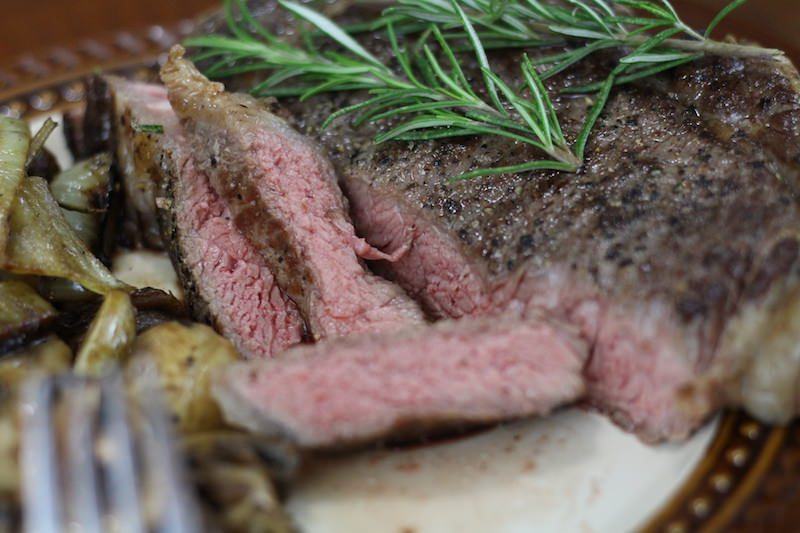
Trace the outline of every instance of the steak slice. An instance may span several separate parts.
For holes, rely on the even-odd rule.
[[[332,112],[365,98],[353,93],[322,94],[301,103],[285,100],[299,130],[319,140],[329,153],[350,203],[357,232],[393,259],[380,267],[435,314],[444,317],[478,316],[509,309],[543,309],[579,327],[593,351],[585,372],[591,402],[647,440],[682,440],[722,404],[743,405],[766,421],[785,421],[795,415],[799,367],[790,344],[770,343],[774,353],[760,354],[759,343],[767,331],[781,330],[784,338],[800,338],[800,327],[780,313],[796,309],[800,214],[797,197],[800,162],[800,102],[797,71],[788,63],[708,57],[669,73],[615,88],[589,143],[584,168],[576,174],[542,171],[494,176],[453,183],[447,179],[477,167],[509,165],[541,157],[541,153],[494,136],[376,145],[371,140],[380,123],[354,128],[345,116],[323,132],[319,126]],[[596,58],[548,82],[554,95],[563,87],[603,79],[608,71],[607,60]],[[554,101],[568,137],[574,138],[586,113],[586,98],[557,97]],[[520,49],[492,52],[492,65],[513,87],[519,84]],[[262,23],[272,28],[274,2],[250,2]],[[388,43],[371,35],[363,43],[391,62]],[[232,88],[250,87],[259,76],[250,74],[225,81]],[[471,58],[463,58],[467,74],[480,78]],[[225,31],[218,19],[212,19],[202,31]],[[551,51],[525,50],[532,57]],[[778,361],[781,373],[768,372]]]
[[[303,447],[318,448],[351,446],[373,440],[392,438],[549,413],[554,408],[579,398],[584,392],[582,372],[587,353],[586,343],[570,328],[542,317],[525,321],[508,317],[442,321],[432,326],[413,327],[398,332],[363,335],[294,348],[277,359],[232,366],[217,378],[212,390],[229,421],[258,432],[285,434]]]
[[[121,176],[124,201],[123,235],[136,247],[146,247],[160,250],[164,248],[159,227],[155,203],[156,184],[153,165],[147,160],[151,154],[139,153],[136,145],[137,131],[140,125],[157,125],[170,108],[164,106],[166,92],[164,88],[157,85],[141,83],[130,86],[118,78],[97,76],[90,79],[88,91],[88,103],[84,127],[86,150],[102,146],[113,154],[116,172]],[[135,118],[130,115],[131,101],[145,104],[138,106],[139,115]],[[120,90],[121,87],[130,88],[131,92]]]
[[[371,244],[385,251],[408,250],[405,256],[385,266],[402,286],[441,316],[479,315],[509,308],[543,308],[579,326],[594,348],[586,372],[590,400],[647,440],[683,439],[722,402],[744,405],[771,422],[794,417],[797,392],[783,386],[761,395],[738,394],[740,384],[749,380],[751,360],[765,357],[756,350],[741,350],[726,339],[742,331],[739,316],[773,322],[766,295],[796,286],[798,249],[797,158],[800,136],[796,124],[800,124],[800,103],[783,71],[772,71],[773,98],[784,101],[780,128],[769,128],[771,147],[751,131],[725,129],[694,104],[652,89],[632,86],[616,90],[590,144],[585,167],[578,175],[540,173],[493,177],[451,185],[442,181],[474,166],[519,162],[518,147],[493,139],[473,139],[408,147],[398,144],[347,152],[335,160],[352,205],[356,226]],[[361,134],[325,133],[330,152],[342,153],[342,146],[363,146]],[[561,114],[569,119],[581,103],[560,101]],[[680,95],[681,72],[664,82]],[[775,131],[784,132],[783,155],[774,149]],[[778,394],[785,396],[778,404],[791,408],[764,410]],[[742,61],[736,68],[750,70],[763,76],[757,65]],[[769,357],[788,362],[796,359],[786,351]],[[312,130],[320,117],[303,114]],[[796,384],[797,365],[785,378]],[[716,68],[732,76],[733,66]]]
[[[278,288],[270,271],[259,254],[233,225],[229,211],[204,174],[198,170],[179,122],[170,105],[164,87],[126,81],[120,78],[106,77],[107,83],[115,100],[118,144],[126,146],[125,151],[130,154],[129,164],[123,167],[125,180],[133,179],[148,185],[139,189],[141,206],[159,218],[163,237],[180,278],[194,318],[211,323],[247,358],[262,358],[272,356],[302,340],[303,322],[295,306]],[[143,132],[138,125],[160,125],[164,133]]]
[[[368,272],[360,259],[392,259],[357,238],[347,213],[347,205],[337,185],[333,168],[314,143],[302,136],[252,97],[224,93],[223,87],[202,77],[192,64],[182,59],[182,49],[176,47],[162,70],[162,78],[169,90],[169,97],[189,136],[198,169],[209,177],[215,189],[223,196],[231,211],[235,224],[262,254],[284,292],[293,299],[304,316],[315,339],[372,331],[389,330],[424,321],[420,309],[400,288]]]

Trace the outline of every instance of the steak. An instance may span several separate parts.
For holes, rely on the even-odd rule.
[[[371,331],[391,330],[424,321],[420,309],[401,289],[367,271],[361,259],[393,259],[357,237],[347,213],[347,205],[337,184],[333,168],[315,144],[292,129],[263,104],[245,95],[228,94],[220,84],[208,82],[188,61],[182,59],[182,49],[176,47],[162,69],[162,78],[169,91],[169,98],[187,133],[198,170],[207,176],[230,208],[234,224],[261,254],[283,290],[297,304],[315,340]]]
[[[115,167],[120,176],[124,192],[124,232],[136,245],[157,249],[164,249],[159,227],[155,202],[156,182],[151,161],[142,164],[143,155],[146,161],[151,154],[137,146],[137,128],[141,125],[160,125],[162,120],[166,121],[166,126],[177,127],[177,123],[171,115],[168,106],[164,106],[166,92],[161,86],[146,84],[131,86],[124,85],[133,90],[132,94],[119,90],[123,81],[111,78],[94,81],[95,91],[102,96],[105,92],[111,100],[108,141],[113,148]],[[127,107],[137,101],[145,104],[137,107],[137,116],[126,116]]]
[[[442,321],[432,326],[413,327],[397,332],[362,335],[293,348],[274,360],[234,365],[219,376],[212,389],[229,421],[261,433],[286,435],[305,448],[348,447],[371,440],[414,436],[422,432],[438,431],[549,413],[553,408],[581,397],[584,391],[583,368],[588,347],[570,327],[539,317],[521,322],[515,317]]]
[[[584,372],[591,402],[646,440],[682,440],[721,405],[742,405],[767,422],[785,422],[795,415],[799,366],[793,342],[769,342],[770,354],[762,351],[767,332],[780,332],[782,340],[800,338],[793,312],[797,307],[800,209],[797,196],[800,167],[800,103],[798,73],[788,62],[708,57],[668,73],[616,88],[589,141],[585,163],[577,174],[537,171],[452,182],[447,179],[478,167],[510,165],[542,157],[536,150],[498,137],[474,137],[411,143],[396,142],[377,145],[371,141],[381,122],[355,129],[345,116],[323,132],[319,126],[334,111],[364,99],[363,93],[322,94],[302,102],[283,100],[299,131],[318,139],[330,155],[350,204],[356,230],[391,259],[379,267],[439,317],[474,317],[510,310],[543,310],[578,327],[592,351]],[[604,79],[610,65],[607,57],[595,56],[591,61],[548,81],[553,95],[565,87]],[[587,99],[557,96],[554,103],[568,138],[574,138],[587,111]],[[513,86],[518,86],[521,50],[493,52],[492,67]],[[274,24],[274,2],[250,2],[264,25]],[[371,35],[364,43],[389,62],[388,43]],[[248,88],[259,78],[253,73],[225,80],[230,88]],[[201,31],[225,31],[218,19],[212,19]],[[469,58],[463,59],[468,76],[481,77]],[[533,57],[552,51],[526,50]]]
[[[166,90],[160,86],[127,81],[107,76],[106,81],[114,101],[117,146],[126,163],[121,166],[127,187],[132,190],[132,183],[137,183],[135,205],[149,216],[160,220],[161,232],[181,281],[194,318],[211,323],[234,344],[246,358],[264,358],[278,353],[302,340],[303,322],[295,306],[278,288],[270,271],[259,254],[234,226],[229,211],[204,174],[198,170],[180,124],[168,101]],[[164,132],[155,133],[142,130],[143,125],[159,126]]]

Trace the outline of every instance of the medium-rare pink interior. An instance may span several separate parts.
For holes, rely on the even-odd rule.
[[[230,339],[241,353],[248,357],[270,357],[301,341],[303,324],[295,305],[282,294],[263,259],[234,226],[227,207],[210,185],[206,177],[196,170],[192,159],[188,158],[180,171],[174,197],[179,245],[183,251],[182,260],[193,274],[199,294],[208,305],[221,332]]]
[[[533,272],[525,271],[497,285],[488,282],[486,273],[461,252],[449,236],[427,221],[425,214],[404,205],[402,199],[388,195],[357,180],[349,180],[346,184],[357,228],[369,242],[396,257],[385,270],[435,315],[447,317],[478,316],[510,310],[522,311],[543,309],[576,325],[593,348],[585,372],[589,401],[625,428],[636,431],[643,440],[684,439],[707,418],[720,401],[719,392],[712,387],[695,387],[701,364],[699,350],[700,340],[675,327],[676,320],[667,306],[656,302],[612,302],[568,271]]]
[[[427,221],[424,214],[405,206],[402,198],[373,191],[368,184],[360,180],[348,180],[343,183],[358,232],[371,244],[391,256],[390,269],[383,269],[434,316],[455,318],[485,313],[491,310],[491,292],[478,266],[465,260],[457,246],[448,237]]]
[[[123,112],[129,126],[119,133],[125,137],[118,142],[137,155],[126,159],[127,163],[120,169],[126,179],[146,177],[151,183],[147,190],[162,189],[158,200],[153,193],[139,197],[133,206],[160,203],[163,235],[177,269],[180,273],[190,306],[197,311],[197,318],[209,320],[248,358],[271,357],[302,340],[303,322],[295,306],[279,289],[272,274],[261,256],[234,226],[228,208],[195,164],[183,131],[167,99],[166,90],[161,86],[130,82],[116,78],[108,78],[117,106],[117,112]],[[164,128],[163,134],[152,134],[136,131],[136,124],[158,124]],[[156,205],[150,207],[155,213]]]
[[[265,205],[292,230],[292,239],[302,252],[301,261],[314,278],[314,290],[310,291],[308,304],[311,328],[319,338],[375,331],[390,331],[422,320],[418,306],[397,287],[365,270],[358,255],[374,259],[389,258],[357,238],[346,211],[332,168],[317,152],[316,147],[308,143],[302,143],[280,130],[266,128],[259,131],[249,148],[249,155],[257,164],[253,171],[259,194]]]
[[[399,287],[370,273],[363,265],[361,258],[389,258],[357,238],[332,167],[314,143],[295,131],[256,100],[246,96],[225,93],[223,87],[204,78],[192,64],[182,59],[182,51],[176,48],[162,70],[162,77],[169,90],[169,97],[191,140],[197,163],[226,201],[233,215],[234,223],[262,254],[277,277],[279,285],[299,306],[315,339],[375,331],[387,331],[424,321],[420,309]]]
[[[523,321],[510,318],[465,319],[412,328],[394,334],[366,335],[291,349],[280,358],[234,366],[218,379],[213,390],[230,421],[260,432],[279,432],[288,435],[301,445],[314,448],[346,445],[439,427],[499,421],[548,413],[557,407],[580,398],[584,391],[582,372],[588,349],[571,327],[540,317]]]

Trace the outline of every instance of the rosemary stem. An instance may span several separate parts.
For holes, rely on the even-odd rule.
[[[664,41],[663,46],[678,50],[702,53],[719,56],[749,58],[769,59],[773,60],[782,61],[785,59],[785,53],[781,50],[750,45],[745,45],[709,40],[668,39]],[[645,36],[637,35],[623,39],[625,43],[631,46],[638,46],[648,41],[649,37]]]
[[[783,51],[707,38],[727,15],[746,0],[730,0],[701,34],[683,22],[669,0],[573,0],[558,2],[539,0],[398,0],[379,19],[344,28],[298,0],[277,0],[281,6],[311,26],[313,35],[333,41],[340,49],[320,51],[310,37],[300,47],[282,41],[259,23],[247,7],[247,0],[225,0],[225,16],[232,36],[210,36],[192,39],[191,45],[202,50],[201,58],[215,61],[206,71],[216,77],[262,69],[272,74],[252,90],[258,95],[299,96],[302,100],[324,92],[365,90],[368,98],[333,112],[323,124],[323,128],[339,117],[357,112],[353,126],[392,117],[398,120],[374,139],[376,143],[392,140],[431,140],[473,135],[494,135],[536,148],[551,159],[469,171],[462,178],[547,169],[570,172],[580,171],[589,137],[602,114],[613,87],[677,67],[705,55],[747,58],[789,63]],[[597,96],[573,144],[565,139],[555,108],[542,81],[564,71],[599,50],[615,49],[625,55],[604,82],[578,87],[568,87],[560,92],[597,92]],[[564,50],[547,51],[532,63],[526,54],[520,69],[525,82],[515,87],[493,70],[486,48],[544,48],[564,44]],[[381,30],[386,32],[397,66],[376,57],[353,37],[354,32]],[[477,87],[462,71],[460,51],[471,51],[483,75],[483,83]],[[234,6],[242,15],[241,23],[235,16]],[[547,68],[541,75],[534,65]]]
[[[582,165],[582,160],[577,157],[570,149],[558,146],[556,146],[546,152],[549,156],[570,166],[571,168],[570,172],[576,172]]]

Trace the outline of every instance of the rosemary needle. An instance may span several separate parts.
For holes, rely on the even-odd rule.
[[[651,51],[647,54],[630,55],[622,58],[622,62],[653,65],[657,63],[675,63],[681,60],[691,61],[702,55],[736,56],[786,61],[784,53],[780,50],[711,40],[710,35],[728,15],[747,1],[733,0],[714,17],[704,33],[697,32],[681,19],[669,0],[568,0],[556,3],[548,3],[541,0],[460,0],[482,39],[506,47],[531,47],[536,41],[552,43],[554,38],[561,38],[564,44],[578,43],[565,52],[537,59],[536,64],[550,66],[542,75],[545,79],[601,50],[612,48],[635,49],[646,45]],[[421,22],[435,22],[449,40],[460,40],[464,37],[459,26],[459,15],[448,2],[440,0],[397,0],[395,4],[385,10],[382,18],[372,24],[379,29],[382,21],[412,29]]]
[[[400,123],[379,134],[375,142],[441,139],[455,136],[490,135],[503,137],[538,148],[550,158],[536,162],[536,167],[575,172],[582,162],[571,150],[558,122],[554,107],[533,64],[527,58],[520,67],[528,96],[506,84],[492,69],[481,41],[470,20],[455,0],[449,0],[483,75],[482,91],[469,83],[450,44],[436,25],[429,26],[427,34],[433,42],[421,41],[420,53],[412,55],[401,42],[390,20],[384,27],[400,72],[395,72],[365,49],[340,26],[312,9],[288,0],[281,0],[281,6],[312,26],[342,49],[336,52],[322,52],[311,46],[294,46],[281,42],[253,18],[244,0],[228,0],[225,11],[232,36],[213,35],[189,39],[186,44],[200,51],[195,60],[213,60],[205,73],[215,78],[255,70],[268,70],[272,75],[251,90],[257,96],[295,96],[303,100],[322,92],[363,90],[368,92],[368,99],[333,113],[323,126],[344,115],[355,115],[354,124],[386,118],[401,119]],[[495,173],[496,169],[480,169],[470,172],[471,177]],[[237,21],[233,9],[234,1],[242,16],[242,22]]]
[[[206,74],[218,78],[262,70],[271,74],[250,91],[257,96],[296,96],[302,100],[323,92],[365,91],[365,100],[334,112],[322,126],[348,114],[356,127],[370,120],[393,119],[393,126],[377,135],[376,142],[425,140],[474,135],[494,135],[538,148],[547,158],[505,167],[476,169],[459,178],[542,169],[575,172],[581,167],[589,137],[606,104],[614,85],[641,79],[712,54],[785,61],[782,51],[711,40],[711,35],[718,25],[746,0],[733,0],[717,14],[703,33],[697,32],[682,20],[669,0],[564,0],[556,3],[543,0],[397,0],[375,20],[343,27],[314,10],[290,0],[279,0],[280,5],[301,20],[302,44],[288,44],[266,29],[249,11],[246,0],[225,0],[224,10],[231,36],[211,35],[189,39],[185,44],[198,50],[194,60],[207,63]],[[596,92],[595,100],[573,145],[568,144],[543,81],[598,52],[611,49],[621,49],[617,65],[603,82],[562,90],[566,92]],[[520,66],[521,87],[512,87],[495,72],[485,50],[489,48],[508,47],[524,48],[551,47],[556,43],[566,50],[529,59],[526,54]],[[363,47],[352,35],[365,31],[385,31],[397,68],[393,70]],[[456,52],[472,52],[482,79],[478,87],[466,79]],[[315,44],[315,38],[322,37],[329,41],[323,52]]]

